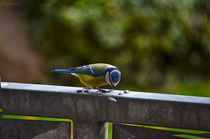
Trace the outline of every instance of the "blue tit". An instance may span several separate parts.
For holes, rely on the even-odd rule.
[[[95,64],[91,64],[77,67],[68,69],[56,69],[52,71],[56,72],[65,73],[71,74],[79,78],[80,82],[84,84],[86,86],[90,88],[98,88],[105,85],[111,85],[114,89],[120,81],[121,77],[121,73],[117,67],[109,64],[101,63],[97,63]]]

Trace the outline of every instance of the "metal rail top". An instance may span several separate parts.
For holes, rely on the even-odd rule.
[[[93,89],[90,90],[89,93],[81,92],[82,93],[77,93],[77,90],[82,89],[81,87],[71,87],[63,86],[51,85],[35,84],[21,83],[5,82],[1,82],[1,89],[6,90],[16,90],[31,91],[40,92],[59,93],[71,94],[80,95],[91,95],[89,96],[95,95],[103,97],[111,97],[133,99],[138,99],[142,100],[143,99],[147,100],[166,101],[178,102],[189,103],[208,104],[209,106],[210,102],[210,98],[208,97],[187,96],[182,95],[166,94],[156,93],[144,92],[128,91],[128,93],[127,94],[123,93],[125,91],[123,90],[112,90],[111,92],[107,93],[98,93],[97,90]]]

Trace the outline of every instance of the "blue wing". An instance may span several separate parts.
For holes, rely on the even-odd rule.
[[[102,76],[104,76],[104,71],[103,73],[97,72],[89,65],[85,65],[83,66],[78,67],[67,69],[56,69],[52,71],[55,72],[65,73],[72,74],[77,74],[81,73],[97,77]]]
[[[104,76],[104,72],[102,73],[97,72],[89,65],[83,65],[85,66],[77,67],[76,69],[72,68],[77,72],[75,73],[82,73],[90,75],[97,77],[102,76]]]
[[[72,73],[76,73],[76,71],[75,70],[67,69],[56,69],[52,71],[55,72],[66,73],[70,73],[68,74]]]

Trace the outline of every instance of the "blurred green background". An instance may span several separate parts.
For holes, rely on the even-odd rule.
[[[15,55],[23,50],[16,47],[20,42],[14,44],[14,53],[7,49],[2,49],[7,47],[5,41],[0,39],[0,65],[0,73],[4,81],[28,82],[37,83],[76,86],[83,86],[74,76],[52,73],[51,70],[57,68],[68,68],[97,62],[109,63],[118,66],[122,73],[122,80],[116,89],[121,89],[178,94],[198,96],[210,96],[210,56],[209,52],[210,46],[210,25],[208,17],[210,13],[208,0],[104,0],[95,1],[87,0],[26,0],[14,6],[9,6],[8,2],[3,4],[0,20],[5,20],[8,16],[8,11],[18,16],[17,20],[21,20],[21,25],[17,25],[14,29],[24,30],[25,39],[19,37],[21,33],[16,33],[16,35],[5,37],[5,33],[2,33],[4,38],[13,41],[17,36],[27,42],[27,49],[30,47],[30,54],[26,55],[26,52],[20,54],[21,60],[30,63],[23,66],[11,67],[16,64],[11,64],[6,66],[8,58],[4,58],[7,51],[8,57]],[[17,79],[13,75],[18,76],[19,70],[24,72]],[[6,24],[0,25],[0,29],[4,29]],[[13,63],[14,61],[11,57],[9,62]],[[18,22],[12,21],[13,25]],[[30,55],[36,55],[31,58]],[[30,59],[34,59],[31,63]],[[9,19],[14,21],[14,18]]]

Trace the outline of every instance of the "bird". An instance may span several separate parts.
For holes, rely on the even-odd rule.
[[[65,73],[73,75],[79,78],[80,82],[86,86],[87,88],[98,89],[100,90],[102,86],[109,85],[113,87],[114,88],[119,84],[121,77],[121,73],[119,69],[115,66],[110,64],[102,63],[96,63],[94,64],[90,64],[76,67],[67,69],[54,69],[53,72]]]

